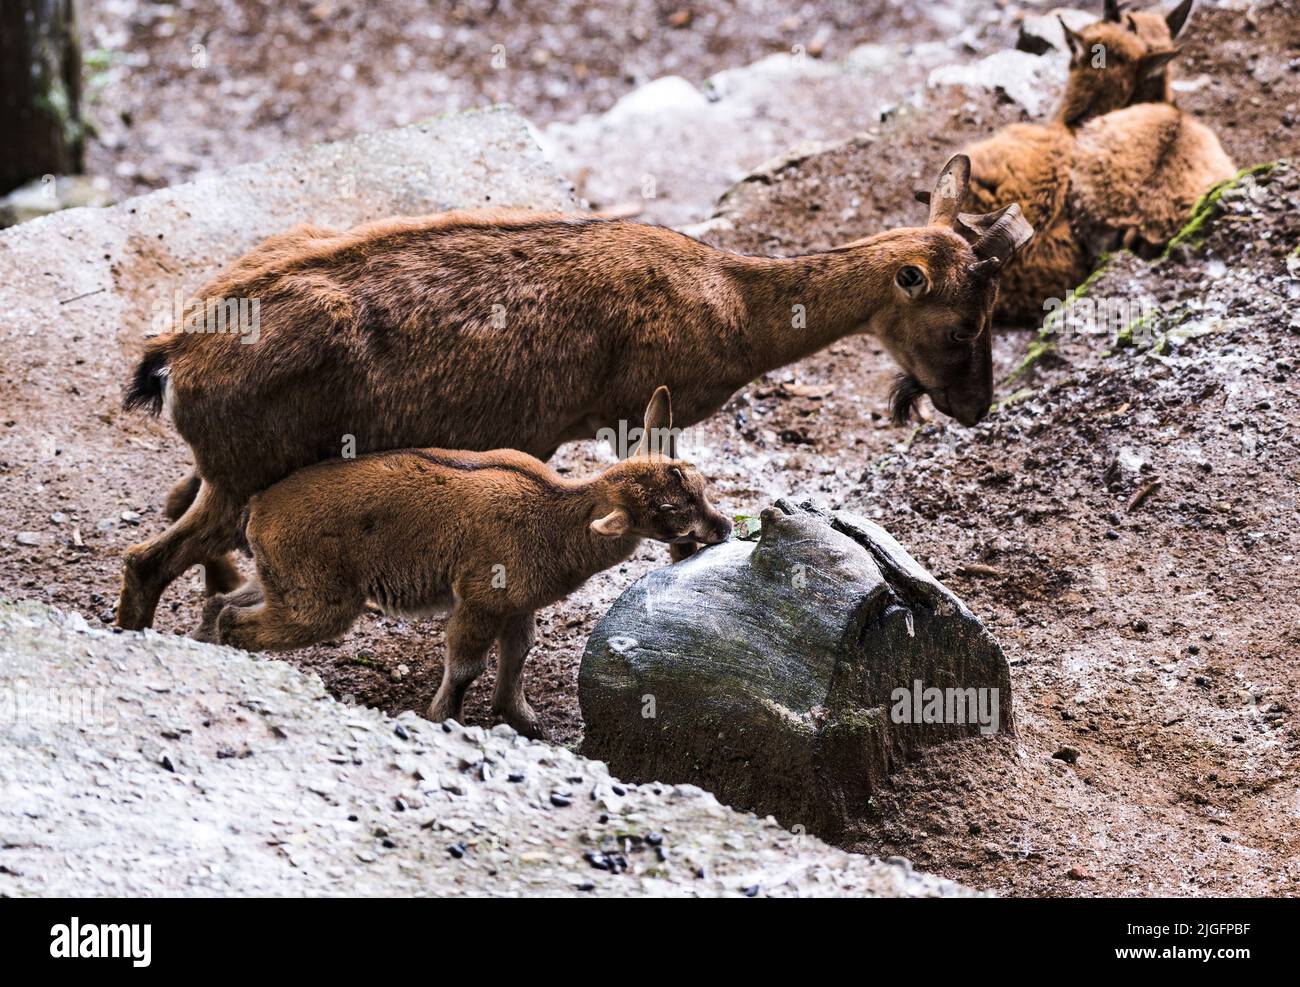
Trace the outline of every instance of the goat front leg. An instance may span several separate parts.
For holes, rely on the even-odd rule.
[[[235,547],[238,540],[239,517],[243,504],[203,484],[194,501],[184,515],[161,534],[128,549],[124,560],[121,591],[117,611],[118,626],[127,630],[140,630],[152,624],[159,599],[164,589],[193,564],[223,555]]]
[[[529,612],[513,616],[506,621],[498,637],[498,668],[491,710],[522,735],[534,739],[545,739],[545,732],[538,717],[526,699],[522,674],[525,660],[535,641],[535,613]]]
[[[500,619],[457,602],[446,626],[447,649],[442,682],[427,711],[427,718],[434,721],[453,719],[460,721],[464,696],[469,687],[486,668],[488,651],[500,627]]]

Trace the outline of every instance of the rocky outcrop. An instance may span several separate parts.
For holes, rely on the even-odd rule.
[[[82,618],[35,605],[0,603],[0,896],[241,895],[802,895],[897,896],[969,894],[957,885],[911,871],[911,866],[850,855],[751,815],[734,812],[694,785],[622,784],[603,764],[518,736],[511,729],[434,724],[408,713],[396,718],[332,700],[318,679],[279,661],[150,632],[119,634],[89,630]]]
[[[895,770],[929,746],[953,739],[1012,729],[1009,669],[999,645],[962,603],[919,565],[881,527],[858,516],[780,502],[763,512],[757,544],[734,540],[643,578],[620,597],[592,634],[583,658],[579,686],[586,731],[583,749],[626,777],[701,784],[732,805],[773,813],[781,821],[837,840],[850,838],[871,813],[871,796]]]

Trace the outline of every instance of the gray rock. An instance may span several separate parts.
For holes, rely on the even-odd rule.
[[[1013,728],[1009,668],[999,645],[967,608],[876,524],[845,512],[828,514],[783,500],[764,512],[758,544],[733,540],[646,576],[621,596],[591,635],[582,662],[578,687],[586,728],[583,751],[625,777],[700,784],[729,804],[773,815],[788,827],[803,827],[836,841],[853,836],[868,815],[871,796],[889,774],[933,744]],[[928,723],[939,710],[925,689],[952,690],[953,707]]]
[[[656,798],[656,786],[624,786],[600,764],[504,730],[445,730],[408,713],[398,719],[333,701],[316,678],[281,662],[167,635],[92,631],[75,615],[0,599],[0,861],[0,896],[474,896],[571,895],[579,873],[597,895],[737,896],[754,884],[771,896],[907,896],[968,895],[960,885],[837,850],[814,838],[784,831],[773,822],[726,809],[707,793],[680,790],[680,797]],[[419,797],[410,792],[410,776],[393,767],[395,748],[419,750],[419,770],[471,795],[452,802],[435,782]],[[607,845],[621,853],[618,870],[596,870],[583,857]],[[458,764],[475,755],[502,770],[462,776]],[[594,788],[623,793],[612,807],[585,797]],[[347,768],[332,768],[331,750],[352,751]],[[252,746],[256,755],[230,757],[222,751]],[[551,793],[570,798],[567,807],[552,806]],[[626,846],[625,833],[645,835]]]

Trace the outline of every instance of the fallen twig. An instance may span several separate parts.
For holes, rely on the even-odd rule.
[[[1128,502],[1127,511],[1132,512],[1139,508],[1161,485],[1161,481],[1157,479],[1149,482],[1139,489]]]

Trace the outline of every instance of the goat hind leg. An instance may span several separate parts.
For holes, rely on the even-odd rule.
[[[299,607],[269,594],[262,596],[260,590],[256,602],[244,605],[227,604],[221,609],[215,625],[215,639],[220,643],[250,651],[282,651],[311,645],[343,633],[349,628],[361,608],[361,600],[339,600],[326,605]],[[232,596],[243,594],[242,589]]]
[[[152,625],[160,596],[167,586],[191,566],[206,559],[220,556],[234,548],[237,541],[240,503],[204,484],[195,500],[181,518],[160,534],[128,549],[124,560],[121,591],[117,611],[117,626],[129,630],[138,630]]]
[[[252,580],[233,592],[214,595],[206,600],[202,613],[200,625],[192,635],[196,640],[211,643],[218,643],[217,625],[221,612],[228,607],[251,607],[263,602],[264,596],[260,583],[256,580]]]
[[[228,553],[201,561],[205,586],[205,593],[209,596],[230,593],[239,588],[242,581],[232,554]],[[164,514],[170,521],[176,521],[191,507],[198,494],[202,482],[197,472],[192,471],[172,486],[165,501]]]

